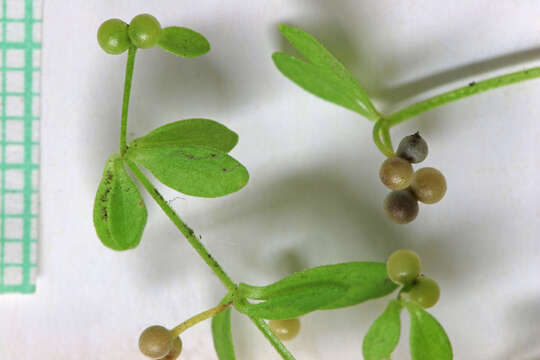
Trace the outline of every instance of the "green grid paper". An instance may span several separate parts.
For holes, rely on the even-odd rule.
[[[0,95],[0,135],[0,293],[7,292],[30,293],[35,291],[38,191],[37,183],[39,166],[38,146],[39,126],[39,89],[41,34],[41,0],[1,0],[0,17],[0,78],[1,82]]]

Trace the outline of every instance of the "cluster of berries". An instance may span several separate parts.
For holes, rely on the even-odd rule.
[[[429,308],[433,306],[438,302],[440,295],[440,289],[437,283],[432,279],[420,274],[421,270],[421,264],[418,255],[412,251],[408,250],[396,250],[388,259],[386,265],[389,278],[396,283],[406,286],[401,296],[408,296],[409,300],[413,301],[425,308]]]
[[[155,46],[158,42],[161,31],[161,26],[157,19],[153,16],[148,14],[141,14],[134,17],[131,21],[129,25],[119,19],[110,19],[101,24],[98,30],[98,43],[105,52],[116,55],[122,53],[127,50],[130,46],[134,45],[138,48],[147,49]]]
[[[417,133],[404,137],[400,143],[397,150],[396,156],[389,158],[382,163],[379,173],[382,183],[393,191],[387,195],[384,201],[384,210],[388,217],[393,221],[399,224],[406,224],[414,220],[418,214],[419,209],[418,201],[428,204],[433,204],[441,200],[445,194],[447,189],[445,179],[441,172],[434,168],[430,167],[421,168],[415,172],[411,164],[419,163],[427,157],[428,151],[428,147],[426,141]]]

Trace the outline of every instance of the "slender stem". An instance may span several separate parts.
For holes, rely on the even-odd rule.
[[[492,89],[531,79],[540,77],[540,67],[536,67],[500,76],[495,77],[479,82],[471,82],[469,85],[455,89],[419,102],[393,113],[385,117],[389,122],[389,127],[393,127],[407,119],[434,108],[453,101]]]
[[[263,319],[253,317],[249,316],[252,321],[258,328],[281,356],[284,360],[295,360],[294,356],[293,356],[283,344],[275,335]]]
[[[219,305],[202,313],[198,314],[183,322],[170,331],[173,338],[178,337],[181,333],[200,322],[215,316],[229,307],[233,302],[227,302],[229,303]]]
[[[385,156],[390,157],[395,156],[391,146],[391,140],[390,145],[386,144],[383,140],[384,138],[389,137],[388,128],[385,123],[385,119],[381,118],[374,125],[372,134],[374,142],[379,149]],[[381,138],[381,134],[383,134],[383,139]],[[386,131],[386,136],[384,133]]]
[[[127,128],[128,112],[132,81],[134,69],[135,58],[137,47],[131,46],[128,51],[128,56],[126,68],[123,99],[121,119],[120,149],[121,154],[124,155],[127,149],[127,145],[126,138]]]
[[[230,277],[227,275],[219,264],[210,254],[204,246],[199,240],[192,229],[188,227],[168,204],[167,202],[137,166],[133,162],[128,159],[124,159],[126,163],[136,177],[157,203],[169,218],[182,233],[200,256],[207,264],[228,289],[230,291],[235,291],[237,287]]]

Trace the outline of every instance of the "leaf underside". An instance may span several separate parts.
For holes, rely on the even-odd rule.
[[[185,27],[171,26],[162,29],[158,42],[158,46],[171,53],[179,56],[191,58],[200,56],[206,54],[210,49],[210,45],[207,39],[201,34]]]
[[[363,352],[364,360],[385,360],[389,359],[399,342],[401,326],[400,317],[402,306],[398,300],[391,300],[385,310],[374,322],[369,329],[368,332],[364,338],[362,350]]]
[[[251,303],[237,305],[237,309],[241,312],[253,317],[258,318],[274,320],[285,319],[291,319],[319,309],[324,306],[331,303],[344,296],[348,289],[342,285],[333,283],[311,283],[310,285],[297,287],[295,289],[283,294],[278,294],[263,302],[252,304]]]
[[[143,200],[135,184],[128,174],[125,168],[122,160],[118,154],[114,154],[107,160],[101,181],[98,187],[97,193],[95,198],[93,216],[95,228],[98,236],[104,245],[115,250],[126,250],[136,247],[140,242],[147,218],[147,211]]]
[[[231,326],[231,307],[222,312],[217,315],[213,317],[211,326],[212,330],[213,340],[215,349],[219,360],[236,360],[234,349],[234,345],[232,337]]]
[[[128,157],[146,168],[161,182],[171,188],[187,195],[212,198],[226,195],[237,191],[247,184],[249,175],[245,167],[235,159],[223,152],[214,149],[198,146],[184,146],[166,145],[168,146],[144,147],[135,147],[128,150]]]
[[[244,284],[240,284],[240,291],[248,298],[260,300],[268,299],[274,296],[292,291],[299,286],[306,286],[312,283],[323,282],[328,282],[340,284],[347,287],[347,293],[341,298],[320,308],[323,309],[335,309],[350,306],[372,299],[378,298],[386,295],[394,291],[398,286],[388,278],[385,264],[374,262],[350,262],[346,263],[320,266],[292,274],[270,285],[261,287]]]
[[[212,120],[196,118],[182,120],[167,124],[153,130],[146,135],[136,139],[130,143],[130,147],[136,148],[139,147],[154,147],[174,145],[177,146],[201,146],[218,150],[222,152],[228,153],[234,148],[238,141],[238,135],[220,123]]]
[[[452,347],[447,335],[440,323],[420,306],[412,302],[407,302],[406,306],[411,318],[410,333],[410,350],[412,360],[451,360],[453,357]]]

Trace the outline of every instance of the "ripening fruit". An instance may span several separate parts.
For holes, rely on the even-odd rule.
[[[101,48],[106,52],[110,54],[120,54],[127,50],[131,44],[128,35],[128,25],[120,19],[109,19],[101,24],[98,30],[97,35],[98,42]]]
[[[169,330],[161,326],[155,325],[148,328],[144,330],[140,336],[139,341],[139,348],[142,353],[147,356],[154,359],[159,359],[167,356],[172,349],[173,343],[173,339]]]
[[[300,328],[300,320],[296,318],[295,319],[281,320],[270,320],[269,325],[274,333],[280,340],[285,341],[290,340],[296,337],[299,332]]]
[[[445,178],[441,172],[434,168],[428,167],[417,170],[413,175],[411,182],[411,189],[417,199],[422,202],[428,204],[432,204],[438,202],[444,197],[447,188]]]
[[[420,163],[427,157],[428,153],[428,146],[426,142],[419,134],[419,132],[415,133],[415,134],[404,137],[401,141],[398,147],[397,152],[397,156],[406,160],[411,163]]]
[[[393,190],[401,190],[406,188],[409,186],[413,172],[413,168],[409,162],[399,157],[393,157],[385,160],[381,166],[379,173],[380,178],[383,184],[389,188]]]
[[[390,279],[396,283],[404,285],[411,282],[417,278],[421,271],[421,265],[420,260],[417,254],[410,250],[398,250],[391,254],[386,263],[387,272]]]
[[[169,354],[159,360],[176,360],[179,356],[181,352],[182,348],[182,342],[181,340],[178,336],[177,338],[173,340],[172,348],[169,353]]]
[[[440,289],[437,283],[433,279],[426,277],[421,276],[417,280],[409,292],[409,298],[424,308],[429,308],[433,306],[438,302],[440,295]]]
[[[139,48],[147,49],[152,47],[156,45],[158,41],[161,30],[161,26],[157,19],[153,16],[148,14],[141,14],[136,16],[131,20],[128,31],[129,37],[132,43]]]
[[[387,195],[384,201],[384,210],[387,216],[393,221],[399,224],[407,224],[414,220],[418,214],[419,210],[418,202],[411,192],[407,190],[400,190],[398,191],[393,191]]]

